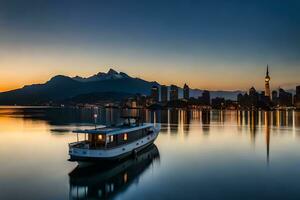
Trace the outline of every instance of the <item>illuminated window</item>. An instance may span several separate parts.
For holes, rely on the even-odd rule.
[[[127,133],[124,133],[124,140],[127,140],[128,138],[128,137]]]
[[[110,138],[110,142],[113,142],[114,140],[113,135],[111,135]]]
[[[128,177],[127,173],[124,173],[123,178],[124,183],[127,183]]]
[[[103,135],[98,135],[98,139],[101,140],[103,139]]]

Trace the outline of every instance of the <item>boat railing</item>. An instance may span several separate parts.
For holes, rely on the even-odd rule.
[[[82,140],[84,141],[72,142],[74,143],[69,143],[69,147],[71,148],[86,149],[92,149],[90,150],[97,149],[105,149],[105,144],[101,144],[97,143],[96,144],[87,140]]]

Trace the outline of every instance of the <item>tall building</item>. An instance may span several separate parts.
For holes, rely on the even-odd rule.
[[[151,96],[154,102],[159,102],[159,90],[158,86],[152,86],[151,91]]]
[[[189,90],[190,92],[189,87],[186,83],[185,85],[184,83],[183,92],[184,99],[188,100],[189,98]]]
[[[278,92],[275,90],[273,90],[272,93],[272,99],[273,101],[277,99],[278,97]]]
[[[178,87],[175,85],[171,85],[170,88],[170,99],[171,101],[178,100]]]
[[[296,89],[296,94],[294,98],[294,104],[297,109],[300,109],[300,86],[297,86]]]
[[[271,96],[270,89],[270,79],[268,66],[267,64],[267,69],[265,79],[265,96],[269,98],[269,100]]]
[[[205,105],[210,105],[210,92],[208,90],[204,90],[202,94],[202,100]]]
[[[275,90],[273,90],[272,93],[272,99],[273,105],[277,106],[278,104],[278,92]]]
[[[161,102],[167,102],[168,100],[168,87],[165,85],[161,85]]]
[[[278,97],[279,104],[280,106],[285,107],[287,106],[288,107],[292,106],[293,98],[292,94],[288,92],[287,92],[281,88],[279,90],[279,99]]]
[[[257,92],[255,88],[253,87],[252,86],[249,90],[249,96],[253,96],[257,94]]]
[[[251,87],[249,90],[249,95],[248,100],[249,106],[257,106],[259,99],[259,94],[254,87]],[[263,95],[263,92],[262,93]]]

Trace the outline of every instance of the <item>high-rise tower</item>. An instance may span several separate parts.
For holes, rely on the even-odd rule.
[[[165,85],[161,85],[161,102],[162,102],[166,103],[168,100],[168,87]]]
[[[154,102],[157,102],[155,103],[159,102],[159,90],[158,86],[152,86],[151,91],[151,96]]]
[[[171,101],[178,100],[178,87],[175,85],[171,85],[170,88],[170,99]]]
[[[269,81],[270,83],[270,79],[268,66],[267,64],[267,69],[265,79],[265,96],[269,98],[270,98],[271,95],[270,90],[270,85]]]
[[[189,98],[189,87],[186,83],[185,85],[184,83],[183,92],[184,99],[188,100]]]

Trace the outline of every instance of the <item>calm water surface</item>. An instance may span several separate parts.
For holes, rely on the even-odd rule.
[[[140,114],[149,122],[161,123],[162,130],[154,145],[141,152],[136,159],[128,159],[114,165],[83,168],[78,168],[76,163],[68,162],[68,143],[76,141],[76,135],[70,132],[75,129],[93,127],[92,113],[98,112],[99,116],[98,124],[111,124],[119,122],[120,111],[111,109],[102,110],[80,109],[32,108],[0,107],[0,199],[99,199],[103,198],[122,199],[300,199],[300,112],[293,111],[255,112],[220,111],[202,112],[198,110],[184,110],[144,111]]]

